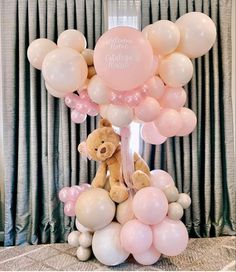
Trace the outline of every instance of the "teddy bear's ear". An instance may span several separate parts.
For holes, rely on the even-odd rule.
[[[112,127],[112,124],[106,119],[101,119],[100,122],[100,128],[107,127]]]

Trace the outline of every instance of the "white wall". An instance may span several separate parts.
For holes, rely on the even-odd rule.
[[[236,29],[235,24],[236,24],[235,17],[235,9],[236,7],[235,0],[232,0],[232,6],[233,4],[232,11],[232,32],[232,95],[233,111],[234,129],[234,152],[236,149],[236,118],[235,120],[236,114],[235,115],[236,105],[236,99],[235,101],[236,93],[235,76],[236,72],[235,65],[235,57],[236,59],[235,52],[235,33]]]

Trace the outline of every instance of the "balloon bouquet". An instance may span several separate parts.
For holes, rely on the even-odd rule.
[[[51,95],[65,100],[65,104],[71,109],[71,118],[74,123],[83,123],[87,116],[95,116],[99,113],[114,126],[120,128],[122,156],[122,174],[130,194],[129,198],[121,203],[115,204],[105,189],[94,188],[87,184],[62,188],[59,194],[60,200],[65,203],[64,211],[67,216],[76,216],[76,226],[78,231],[72,232],[67,239],[72,246],[79,246],[77,253],[78,259],[84,261],[89,259],[92,250],[96,258],[105,265],[116,265],[125,261],[131,253],[139,264],[148,265],[155,263],[161,255],[174,256],[181,253],[186,247],[188,242],[188,234],[185,226],[180,220],[183,215],[183,210],[189,207],[191,200],[187,194],[179,193],[172,178],[167,172],[160,170],[153,170],[150,174],[150,186],[135,191],[130,180],[131,170],[129,162],[133,156],[129,148],[129,126],[132,121],[142,123],[141,136],[146,143],[155,144],[163,144],[168,137],[179,136],[186,136],[194,130],[197,120],[194,112],[184,106],[186,99],[186,93],[183,87],[191,80],[193,73],[193,65],[190,59],[202,56],[208,52],[213,45],[216,37],[216,29],[214,23],[207,15],[197,12],[191,12],[182,16],[174,23],[167,20],[160,20],[144,28],[141,32],[130,27],[116,27],[104,33],[97,42],[94,51],[86,48],[86,40],[82,33],[76,30],[67,30],[61,33],[56,44],[48,39],[38,39],[32,42],[28,49],[28,59],[35,68],[42,70],[45,81],[46,88]],[[86,212],[87,220],[81,220]],[[97,222],[92,224],[93,219]]]

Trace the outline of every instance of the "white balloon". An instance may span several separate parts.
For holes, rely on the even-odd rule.
[[[184,209],[190,208],[189,207],[191,204],[191,198],[186,193],[182,193],[180,194],[179,195],[179,199],[178,197],[177,203],[179,203],[183,208]]]
[[[160,64],[159,73],[162,79],[168,86],[173,87],[181,87],[188,83],[191,79],[193,74],[193,66],[191,61],[188,57],[183,54],[179,53],[173,53],[162,59]]]
[[[79,52],[79,53],[83,51],[86,47],[86,40],[84,36],[80,31],[73,29],[69,29],[64,31],[59,35],[57,42],[58,46],[58,47],[63,48],[61,47],[66,47],[71,48]]]
[[[119,223],[123,225],[124,224],[128,221],[134,219],[134,215],[132,207],[132,199],[130,196],[127,200],[121,203],[117,206],[116,214],[116,218]]]
[[[81,246],[79,246],[76,253],[77,257],[80,261],[86,261],[90,259],[92,252],[91,248],[85,248]]]
[[[105,85],[103,81],[99,76],[96,75],[92,77],[88,85],[88,94],[92,101],[98,104],[105,104],[109,103],[109,93],[111,90],[110,88]]]
[[[129,107],[128,106],[116,105],[110,104],[106,112],[106,115],[108,119],[112,124],[113,125],[119,127],[123,127],[128,125],[132,122],[134,118],[134,114],[133,110]]]
[[[180,34],[180,42],[177,51],[182,52],[190,58],[196,58],[201,56],[207,53],[213,45],[215,41],[216,37],[216,28],[214,23],[209,16],[203,13],[199,12],[191,12],[186,14],[185,14],[178,19],[175,24],[179,28]]]
[[[57,46],[55,43],[48,39],[42,38],[38,39],[37,39],[30,43],[30,44],[27,51],[27,56],[32,66],[40,70],[42,69],[42,64],[44,59],[48,53],[57,48]]]
[[[78,231],[72,231],[68,236],[68,244],[74,247],[78,247],[79,246],[79,242],[80,232]]]
[[[80,223],[76,217],[76,222],[75,220],[77,230],[81,232],[81,233],[86,232],[93,232],[91,229],[87,228]]]
[[[107,226],[103,229],[99,230],[95,232],[93,237],[92,246],[93,252],[97,260],[106,265],[114,266],[122,263],[128,258],[129,254],[128,252],[127,252],[121,247],[120,238],[121,225],[119,223],[113,222]]]
[[[59,98],[61,98],[65,96],[65,94],[57,91],[58,90],[53,89],[45,80],[45,86],[48,92],[53,96]]]
[[[89,232],[84,232],[80,234],[79,238],[79,242],[80,246],[84,247],[87,248],[85,247],[90,247],[92,244],[92,234]]]
[[[173,220],[180,220],[182,217],[184,213],[183,208],[180,204],[176,202],[173,202],[168,205],[168,217]]]

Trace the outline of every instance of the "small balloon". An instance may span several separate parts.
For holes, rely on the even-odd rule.
[[[163,191],[169,203],[177,201],[178,197],[179,197],[179,193],[177,188],[175,187],[177,186],[171,185],[168,186],[163,189]]]
[[[71,120],[75,123],[83,123],[86,119],[87,115],[79,112],[77,110],[73,109],[72,111],[71,109]]]
[[[69,201],[66,202],[64,206],[64,211],[65,215],[66,215],[70,217],[76,216],[75,215],[75,202],[69,200]]]
[[[72,231],[68,236],[68,244],[72,246],[73,247],[77,247],[79,246],[79,242],[80,232],[78,231]]]
[[[163,95],[165,90],[163,81],[158,76],[154,76],[145,83],[145,85],[148,91],[147,90],[148,95],[156,99],[159,99]]]
[[[66,95],[65,98],[65,103],[69,108],[73,109],[75,108],[77,103],[79,99],[79,96],[73,93],[70,93]]]
[[[77,257],[79,260],[80,261],[85,261],[89,260],[92,254],[92,252],[91,248],[85,248],[81,246],[79,246],[76,252]]]
[[[175,185],[173,180],[170,174],[165,171],[159,169],[157,170],[153,170],[150,172],[150,176],[151,186],[156,187],[162,190],[163,190],[170,185]]]
[[[69,200],[70,200],[74,202],[76,201],[80,194],[80,190],[76,187],[78,186],[71,186],[73,187],[69,188]]]
[[[180,108],[185,104],[186,100],[186,93],[184,89],[182,88],[176,88],[166,87],[165,90],[164,94],[161,98],[160,103],[162,107],[167,108],[179,109]]]
[[[146,122],[151,122],[153,121],[157,118],[160,111],[160,106],[158,102],[158,101],[151,97],[146,97],[135,109],[135,115],[138,119],[143,121]]]
[[[92,234],[89,232],[84,232],[80,234],[79,239],[79,245],[85,248],[88,247],[90,247],[92,244]]]
[[[163,143],[167,140],[167,137],[164,136],[159,133],[158,129],[153,122],[149,122],[151,123],[144,123],[141,129],[141,136],[145,143],[147,143],[155,145],[159,145]]]
[[[186,136],[193,132],[193,131],[195,128],[197,123],[197,119],[195,113],[191,110],[187,108],[184,107],[180,109],[179,112],[182,122],[182,126],[180,130],[178,131],[176,135],[179,136]]]
[[[142,253],[138,254],[133,254],[134,259],[140,264],[145,265],[151,265],[157,262],[159,259],[161,255],[152,245],[148,250]]]
[[[183,216],[184,212],[182,207],[179,203],[175,202],[173,202],[169,204],[168,209],[168,217],[173,220],[180,220]]]
[[[109,101],[109,94],[111,91],[111,89],[104,84],[104,82],[99,76],[95,75],[90,81],[88,87],[88,94],[92,101],[98,104],[107,104]]]
[[[128,199],[121,203],[117,206],[116,214],[116,218],[118,222],[122,225],[126,223],[128,221],[133,219],[134,218],[134,214],[132,208],[132,199],[130,196]]]
[[[64,202],[64,203],[68,201],[69,200],[69,196],[70,188],[68,187],[63,187],[59,192],[59,197],[60,201]]]
[[[178,203],[184,208],[182,209],[186,209],[190,207],[189,206],[191,205],[191,199],[189,195],[184,193],[183,193],[179,194],[179,196],[177,202]]]
[[[115,126],[120,127],[128,126],[133,120],[134,116],[133,110],[130,107],[126,106],[116,105],[110,104],[106,112],[106,116],[111,123]]]

